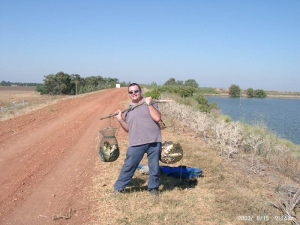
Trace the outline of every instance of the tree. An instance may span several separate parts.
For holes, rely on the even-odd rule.
[[[11,86],[11,82],[7,81],[6,83],[6,81],[2,81],[0,85],[3,86]]]
[[[185,83],[181,80],[178,80],[178,82],[177,80],[175,84],[180,86],[184,84]]]
[[[266,98],[267,95],[265,91],[260,89],[258,89],[254,91],[254,96],[257,98]]]
[[[45,76],[44,83],[43,93],[46,94],[55,94],[53,95],[60,94],[70,94],[72,89],[72,87],[71,78],[69,74],[66,74],[62,71],[55,74],[50,74]]]
[[[106,82],[106,88],[114,88],[115,87],[118,82],[119,84],[119,80],[116,78],[106,78],[104,79]]]
[[[252,88],[248,88],[246,92],[247,96],[251,98],[252,98],[256,95],[254,95],[254,90]]]
[[[80,77],[80,75],[76,74],[72,74],[70,75],[71,79],[71,85],[70,94],[72,95],[79,94],[82,87],[84,87],[85,83],[85,79]]]
[[[86,86],[88,86],[97,87],[98,85],[98,80],[96,76],[90,76],[85,78],[85,82]]]
[[[181,97],[186,98],[184,97],[189,97],[193,96],[194,91],[195,93],[195,88],[188,86],[184,87],[186,86],[179,86],[175,88],[175,93],[179,94]]]
[[[240,87],[234,84],[230,86],[229,91],[229,95],[232,97],[240,97],[241,91]]]
[[[45,75],[44,82],[44,93],[47,94],[58,94],[58,91],[56,78],[54,74],[48,74],[50,75]]]
[[[186,86],[190,86],[196,88],[198,88],[199,85],[198,84],[194,79],[189,79],[185,81],[184,85]]]
[[[120,84],[121,87],[128,87],[130,84],[130,82],[126,83],[125,81],[122,81]]]
[[[176,81],[175,78],[171,78],[163,84],[166,86],[171,85],[176,85]]]
[[[58,90],[59,94],[70,94],[71,88],[72,88],[71,83],[71,79],[70,75],[63,72],[59,72],[55,75],[56,79],[56,80],[58,84],[59,89]]]

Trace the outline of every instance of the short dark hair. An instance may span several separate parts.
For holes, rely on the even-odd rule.
[[[135,83],[131,83],[128,87],[129,90],[129,87],[134,86],[138,86],[138,87],[141,92],[141,86],[140,88],[139,84]]]

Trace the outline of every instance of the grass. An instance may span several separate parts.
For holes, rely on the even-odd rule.
[[[15,116],[21,115],[34,110],[47,106],[52,103],[68,98],[73,98],[77,96],[59,96],[41,95],[33,90],[32,91],[32,87],[0,87],[0,106],[5,108],[0,110],[0,121],[5,120],[11,118]],[[49,112],[55,111],[56,109],[50,107]],[[18,105],[12,104],[14,102]]]
[[[192,131],[185,127],[178,124],[171,126],[167,118],[167,128],[162,133],[164,141],[180,142],[184,150],[184,158],[173,166],[183,165],[202,168],[204,176],[197,178],[196,182],[192,183],[188,181],[165,176],[161,176],[160,195],[159,202],[155,204],[150,201],[150,197],[146,188],[148,177],[137,171],[124,193],[115,198],[109,196],[121,168],[127,146],[127,140],[119,140],[121,151],[120,158],[112,163],[98,162],[99,175],[93,179],[95,184],[92,201],[97,205],[94,215],[95,219],[94,224],[193,224],[291,224],[291,221],[276,220],[275,217],[284,214],[270,203],[277,201],[278,179],[274,179],[274,174],[251,173],[251,164],[249,160],[249,155],[245,154],[239,158],[227,160],[219,155],[219,151],[213,146],[207,145],[201,138],[195,137]],[[286,177],[279,182],[291,182]],[[141,164],[146,164],[148,159],[144,158]]]

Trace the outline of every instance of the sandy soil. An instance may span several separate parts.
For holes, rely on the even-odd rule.
[[[105,90],[62,101],[14,118],[0,122],[0,224],[89,224],[92,218],[94,204],[89,199],[93,186],[92,179],[96,174],[96,164],[100,160],[96,146],[96,139],[100,130],[109,126],[119,126],[115,119],[100,120],[100,118],[114,112],[118,109],[124,109],[127,98],[126,90],[122,88]],[[127,140],[126,132],[117,132],[117,140]]]

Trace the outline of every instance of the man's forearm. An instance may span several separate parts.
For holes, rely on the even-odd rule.
[[[126,120],[125,122],[122,118],[121,120],[118,120],[122,128],[127,132],[128,132],[128,124],[126,122]]]
[[[151,116],[153,120],[157,122],[161,120],[161,113],[151,104],[147,106],[149,107],[148,108]]]

